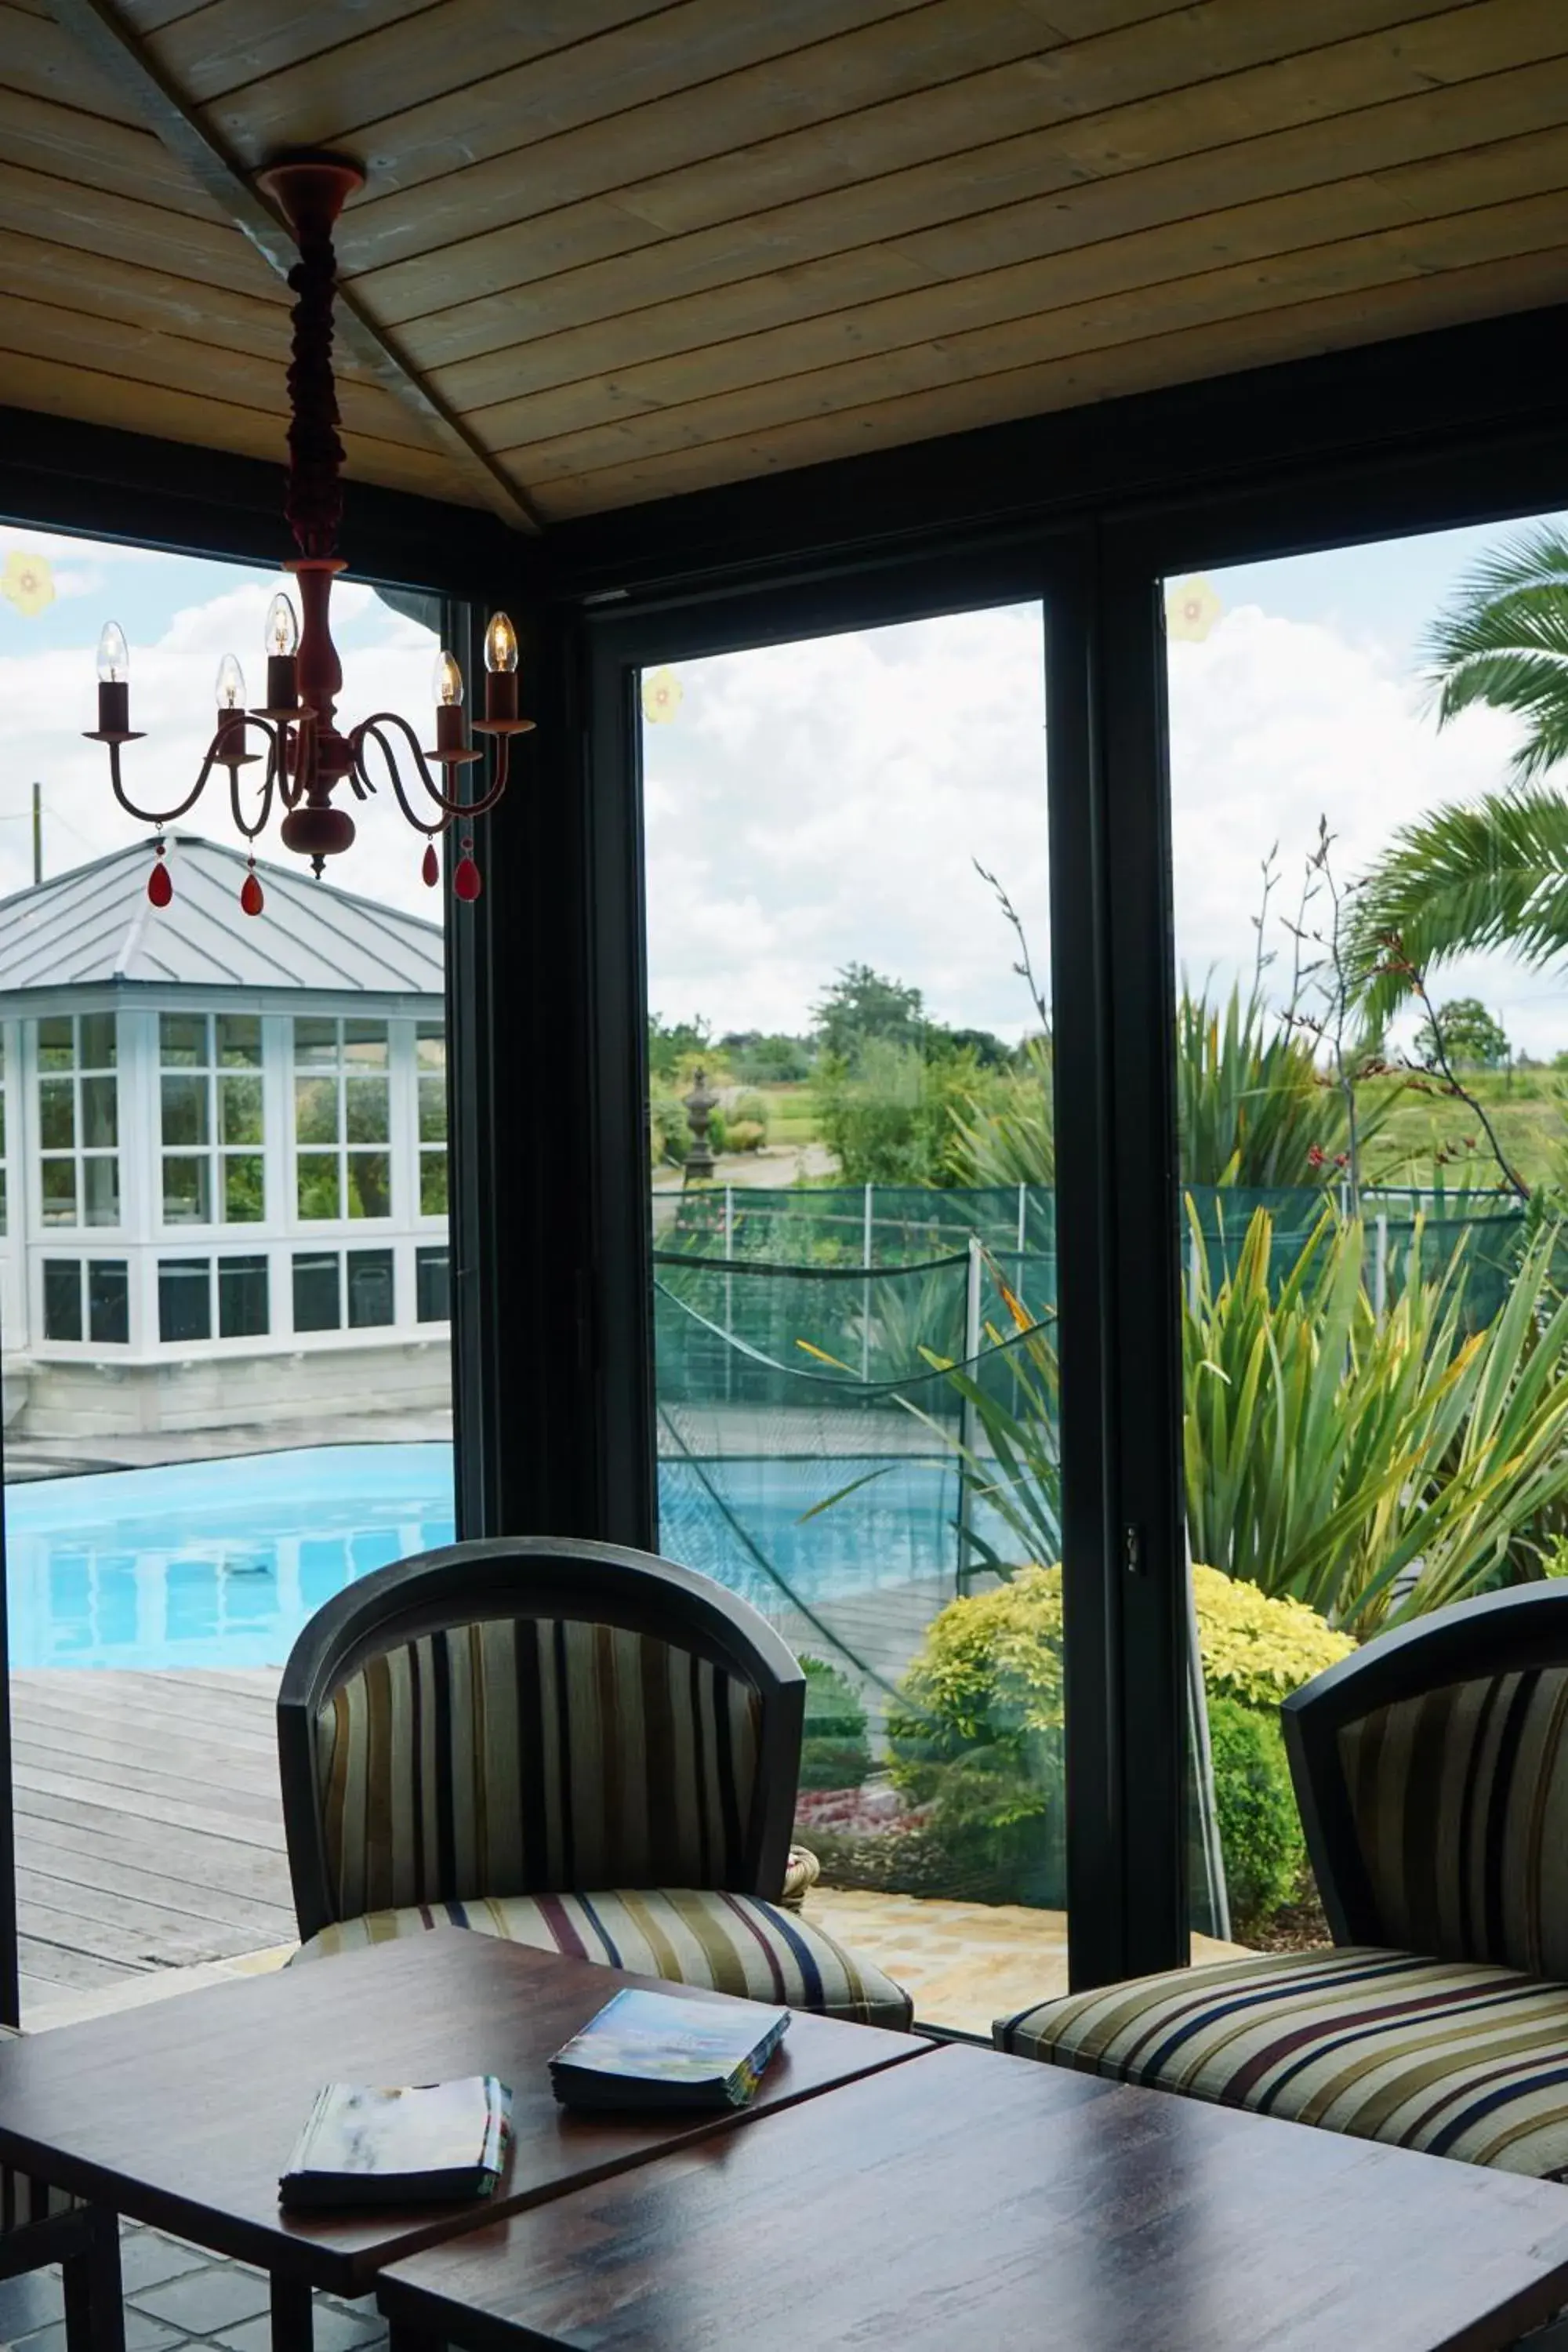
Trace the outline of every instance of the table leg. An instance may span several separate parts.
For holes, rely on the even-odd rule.
[[[313,2342],[313,2305],[311,2290],[308,2283],[274,2273],[271,2278],[271,2352],[311,2352]]]
[[[88,2347],[91,2352],[124,2352],[125,2338],[118,2216],[107,2208],[93,2205],[83,2216],[87,2241],[81,2251],[68,2257],[61,2263],[67,2341],[70,2352]]]

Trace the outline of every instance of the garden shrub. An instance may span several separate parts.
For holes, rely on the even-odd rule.
[[[933,1620],[888,1720],[890,1778],[906,1804],[919,1813],[921,1870],[944,1856],[951,1872],[942,1891],[1055,1906],[1066,1899],[1062,1807],[1062,1608],[1060,1567],[1030,1566],[992,1591],[954,1600]],[[1208,1696],[1219,1823],[1237,1932],[1248,1932],[1294,1891],[1304,1852],[1277,1719],[1279,1701],[1355,1646],[1302,1604],[1272,1599],[1205,1567],[1194,1569],[1194,1597]]]
[[[806,1790],[857,1789],[867,1780],[871,1769],[867,1711],[853,1683],[840,1670],[818,1657],[803,1655],[799,1661],[807,1681],[799,1787]]]
[[[736,1154],[758,1151],[766,1139],[766,1128],[754,1120],[735,1118],[731,1116],[726,1129],[726,1150]]]
[[[1295,1891],[1307,1856],[1278,1718],[1232,1699],[1210,1696],[1208,1713],[1218,1824],[1234,1935],[1244,1940],[1251,1937]]]
[[[756,1091],[745,1091],[737,1096],[728,1107],[727,1118],[732,1149],[748,1149],[734,1142],[737,1123],[755,1127],[759,1129],[761,1140],[766,1141],[770,1118],[770,1106],[765,1097]]]

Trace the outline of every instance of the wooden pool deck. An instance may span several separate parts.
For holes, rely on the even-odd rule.
[[[277,1672],[159,1672],[24,1670],[11,1676],[23,2020],[36,2021],[68,1999],[132,1987],[130,1980],[277,1947],[295,1937],[278,1785],[273,1713]]]

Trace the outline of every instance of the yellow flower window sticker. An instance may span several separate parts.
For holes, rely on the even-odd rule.
[[[1197,643],[1206,639],[1224,613],[1223,603],[1210,583],[1203,577],[1193,577],[1169,587],[1164,600],[1168,637]]]
[[[650,723],[668,723],[674,719],[683,698],[684,688],[675,671],[667,666],[647,673],[641,682],[641,704],[645,718]]]
[[[50,566],[44,557],[35,552],[14,549],[8,552],[0,576],[0,592],[25,618],[37,615],[54,601],[56,593]]]

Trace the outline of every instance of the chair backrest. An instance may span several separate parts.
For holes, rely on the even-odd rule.
[[[1446,1959],[1474,1959],[1568,1979],[1568,1586],[1553,1582],[1505,1591],[1445,1609],[1377,1639],[1285,1700],[1282,1723],[1311,1860],[1335,1941],[1404,1948]]]
[[[483,1897],[676,1885],[775,1895],[782,1890],[798,1778],[805,1679],[789,1649],[753,1609],[709,1578],[647,1554],[585,1541],[521,1538],[455,1545],[393,1564],[356,1582],[320,1610],[298,1638],[279,1687],[278,1724],[285,1825],[300,1935],[371,1910]]]

